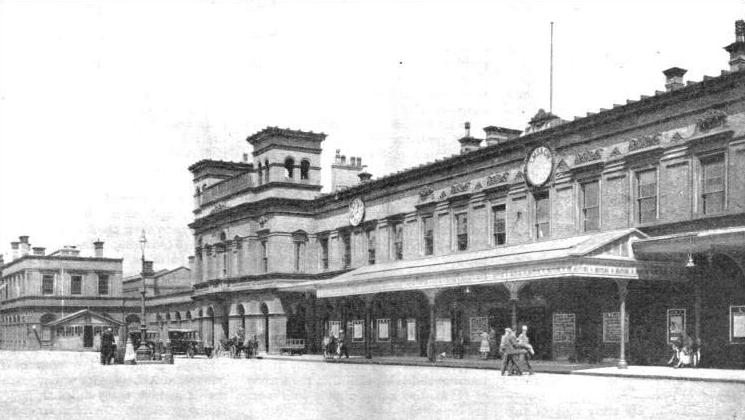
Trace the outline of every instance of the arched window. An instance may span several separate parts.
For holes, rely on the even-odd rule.
[[[221,232],[220,237],[220,241],[223,242],[226,240],[226,234],[225,232]]]
[[[258,164],[258,175],[259,179],[258,183],[259,185],[263,184],[263,167],[260,161]]]
[[[264,168],[265,174],[264,179],[265,177],[265,182],[269,182],[270,180],[270,169],[268,160],[265,160]]]
[[[285,177],[289,179],[293,179],[294,175],[294,159],[291,157],[287,157],[285,160],[284,164],[285,170]]]
[[[192,317],[191,312],[192,311],[188,310],[186,312],[186,320],[191,321]]]
[[[308,180],[309,178],[310,161],[303,159],[301,162],[300,167],[300,179],[303,180]]]

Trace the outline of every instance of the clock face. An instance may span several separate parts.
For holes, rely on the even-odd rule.
[[[551,174],[553,166],[553,156],[551,150],[546,147],[542,146],[533,149],[528,158],[526,164],[525,172],[527,180],[531,185],[540,186],[547,182]]]
[[[349,206],[349,221],[352,226],[358,226],[362,221],[364,217],[364,212],[365,210],[363,201],[358,197],[351,202]]]

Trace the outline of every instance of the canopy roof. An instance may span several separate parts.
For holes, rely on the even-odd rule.
[[[492,284],[552,278],[585,277],[636,280],[681,280],[682,268],[675,264],[635,260],[631,243],[648,237],[637,229],[624,229],[597,233],[446,255],[364,266],[331,279],[312,282],[318,297],[330,297],[395,291],[414,290],[482,284]]]

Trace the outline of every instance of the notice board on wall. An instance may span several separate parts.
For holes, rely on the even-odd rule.
[[[735,342],[745,342],[745,306],[730,306],[730,341]]]
[[[436,340],[442,342],[451,342],[451,318],[436,318]]]
[[[603,342],[608,343],[621,343],[621,325],[620,312],[605,312],[603,315]],[[628,342],[629,338],[629,315],[627,311],[625,315],[625,329],[624,342]]]
[[[552,339],[554,343],[574,343],[576,339],[576,318],[574,313],[553,313],[553,330]]]
[[[489,321],[488,317],[470,317],[470,338],[471,342],[479,342],[481,339],[480,334],[483,332],[489,332]]]
[[[667,340],[669,344],[672,340],[680,341],[682,335],[686,330],[686,309],[667,309]]]

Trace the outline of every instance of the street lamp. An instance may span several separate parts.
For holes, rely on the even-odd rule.
[[[151,360],[150,350],[146,343],[147,330],[145,300],[146,288],[145,281],[148,270],[145,259],[145,254],[144,254],[147,241],[145,234],[145,230],[143,229],[141,237],[139,241],[141,248],[141,264],[142,262],[141,271],[141,277],[142,287],[140,292],[141,294],[141,314],[140,337],[140,344],[136,352],[137,360]]]

